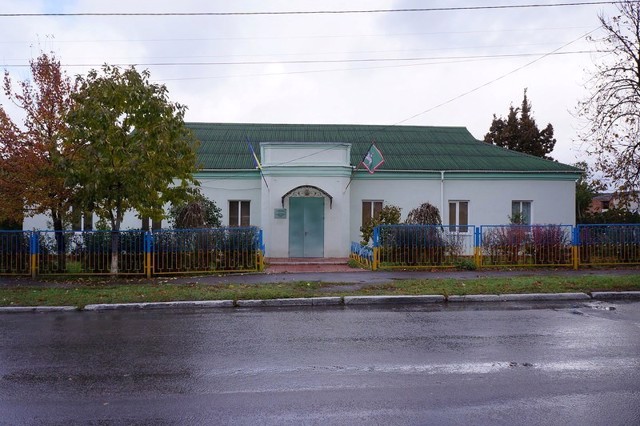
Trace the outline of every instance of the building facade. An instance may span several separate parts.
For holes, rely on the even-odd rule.
[[[226,225],[254,225],[263,228],[268,257],[346,257],[351,241],[361,241],[360,226],[387,204],[402,208],[402,220],[413,209],[428,201],[438,208],[445,225],[507,224],[516,213],[528,224],[575,224],[575,182],[582,171],[573,167],[496,147],[477,140],[464,128],[451,127],[324,125],[225,124],[190,123],[190,127],[201,142],[199,157],[203,163],[198,178],[203,193],[223,209],[223,220]],[[361,164],[373,141],[384,155],[384,164],[371,175]]]
[[[198,154],[200,170],[197,174],[202,193],[222,208],[223,224],[229,226],[255,226],[262,227],[267,257],[348,257],[351,241],[361,241],[360,227],[386,205],[401,207],[403,221],[411,210],[426,202],[438,207],[444,224],[464,226],[508,224],[516,213],[527,224],[575,224],[575,183],[582,171],[570,166],[511,151],[477,140],[463,127],[265,124],[187,123],[200,143]],[[374,141],[384,157],[384,163],[372,174],[363,167],[362,161]],[[132,213],[125,218],[122,228],[140,228],[140,220]],[[25,229],[38,228],[37,217],[25,221]]]

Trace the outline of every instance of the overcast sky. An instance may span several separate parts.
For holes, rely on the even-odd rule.
[[[558,141],[552,156],[566,164],[587,159],[577,139],[578,119],[574,118],[577,102],[586,95],[584,84],[598,56],[584,35],[598,36],[598,14],[613,15],[617,9],[611,5],[585,5],[581,6],[482,10],[341,14],[196,16],[142,16],[0,17],[0,68],[7,69],[16,80],[29,78],[27,63],[42,51],[54,51],[69,75],[82,74],[103,64],[138,64],[139,69],[149,68],[153,82],[166,83],[172,100],[188,106],[186,121],[219,122],[393,124],[467,127],[476,138],[482,139],[490,126],[493,114],[505,117],[511,104],[519,107],[526,87],[533,106],[533,114],[540,128],[552,123]],[[463,0],[259,1],[237,0],[232,1],[52,0],[1,0],[0,13],[167,12],[247,12],[393,9],[561,3],[557,0]],[[12,114],[16,112],[1,93],[0,101]]]

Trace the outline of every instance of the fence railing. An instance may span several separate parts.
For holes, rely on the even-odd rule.
[[[640,264],[640,224],[609,224],[605,225],[490,225],[475,226],[419,225],[380,225],[374,229],[370,265],[365,261],[359,262],[374,269],[394,269],[466,266],[507,267],[548,266],[569,267],[629,264]],[[359,260],[364,257],[358,254],[366,251],[357,243],[352,243],[351,257]]]
[[[19,231],[0,231],[0,274],[5,275],[29,275],[31,270],[31,255],[32,233],[28,231],[27,232]]]
[[[226,272],[253,271],[261,270],[263,266],[262,253],[262,235],[260,229],[253,227],[231,227],[225,228],[186,230],[165,230],[153,232],[153,274],[169,274],[222,271]]]
[[[569,225],[535,225],[531,226],[519,225],[502,225],[490,226],[482,225],[480,229],[481,265],[494,266],[573,266],[572,242],[573,236],[573,227]]]
[[[615,226],[605,225],[578,225],[575,237],[579,252],[579,263],[583,265],[606,265],[633,264],[640,263],[640,224],[623,224]]]
[[[36,265],[37,274],[42,275],[75,274],[94,274],[98,275],[111,274],[116,267],[119,274],[140,275],[145,274],[145,231],[122,231],[113,233],[109,231],[37,231],[32,233],[36,241],[35,247]]]
[[[374,245],[377,249],[375,254],[377,263],[380,267],[395,266],[403,267],[454,266],[474,253],[474,238],[475,226],[433,225],[383,225],[374,228]]]
[[[255,227],[179,230],[164,230],[151,232],[137,231],[0,231],[0,275],[56,275],[60,274],[83,275],[162,275],[190,273],[256,271],[264,269],[262,231]]]

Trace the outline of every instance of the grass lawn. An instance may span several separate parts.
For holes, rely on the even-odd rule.
[[[344,290],[345,287],[354,288],[353,284],[308,282],[261,284],[228,284],[218,285],[190,284],[186,285],[147,283],[142,280],[115,284],[103,281],[78,280],[77,282],[66,280],[65,286],[52,287],[18,286],[0,288],[0,306],[46,306],[69,305],[82,307],[88,304],[102,303],[153,302],[192,300],[229,300],[361,295],[421,295],[428,294],[451,295],[529,293],[591,292],[596,291],[640,291],[640,274],[636,275],[606,276],[484,278],[459,280],[453,279],[433,279],[403,280],[381,285],[374,285],[352,290]]]

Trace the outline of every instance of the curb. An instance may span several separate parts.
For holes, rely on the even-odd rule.
[[[60,312],[79,311],[78,307],[72,306],[36,306],[28,307],[18,306],[16,307],[0,307],[0,313],[13,313],[36,312]]]
[[[620,292],[592,292],[592,298],[597,300],[620,299],[640,299],[640,291],[624,291]]]
[[[98,304],[86,305],[82,310],[89,311],[115,310],[138,309],[155,309],[178,308],[220,308],[233,307],[234,305],[233,300],[215,300],[213,301],[187,301],[165,302],[124,303],[116,304]]]
[[[90,304],[81,309],[74,306],[0,307],[0,313],[51,312],[89,311],[130,310],[144,310],[182,308],[223,308],[246,307],[286,307],[315,306],[341,306],[411,304],[457,303],[476,302],[521,302],[544,301],[599,300],[640,300],[640,291],[628,291],[624,292],[594,292],[590,295],[586,293],[538,293],[516,294],[454,295],[446,297],[442,295],[416,295],[358,296],[271,299],[243,300],[178,301],[170,302],[151,302],[107,304]]]
[[[447,302],[506,302],[529,301],[555,301],[578,300],[591,300],[591,297],[585,293],[528,293],[526,294],[512,294],[490,295],[472,295],[462,296],[452,295],[447,298]]]
[[[344,297],[344,305],[361,305],[394,304],[408,304],[431,303],[441,303],[446,301],[445,297],[441,295],[422,295],[418,296],[398,295],[394,295],[390,296],[348,296]]]
[[[282,307],[293,306],[291,307],[300,306],[334,306],[343,304],[343,301],[341,297],[317,297],[315,298],[300,298],[278,299],[254,300],[237,300],[234,306],[243,307]]]

